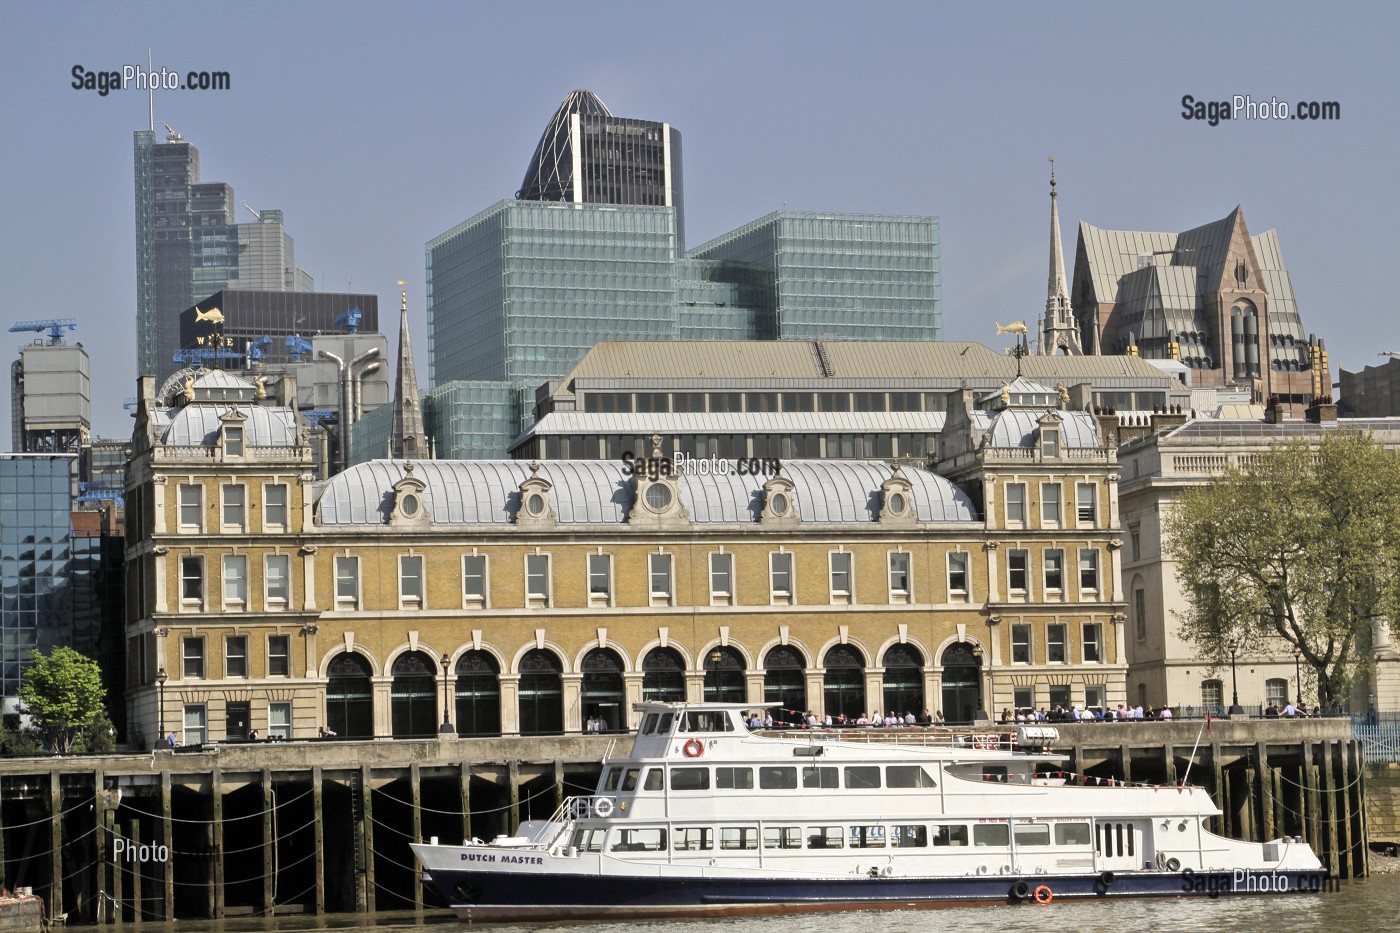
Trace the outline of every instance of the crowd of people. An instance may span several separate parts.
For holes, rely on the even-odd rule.
[[[1000,723],[1030,722],[1104,722],[1149,720],[1170,721],[1173,717],[1172,709],[1167,706],[1155,707],[1139,705],[1132,708],[1120,703],[1116,710],[1094,707],[1087,708],[1077,704],[1068,707],[1058,706],[1050,708],[1012,710],[1006,707],[1001,714]]]
[[[853,718],[842,713],[820,716],[810,709],[804,713],[793,710],[777,710],[781,714],[785,714],[792,718],[775,720],[772,711],[755,710],[748,718],[747,723],[750,729],[792,728],[828,728],[873,727],[888,728],[906,726],[936,727],[945,725],[945,720],[942,711],[931,712],[926,708],[918,716],[911,710],[901,715],[893,709],[882,715],[879,710]]]

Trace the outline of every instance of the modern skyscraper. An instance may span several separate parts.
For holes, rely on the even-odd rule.
[[[236,224],[234,191],[226,182],[200,182],[198,149],[171,130],[165,143],[158,143],[151,129],[134,133],[137,281],[137,371],[163,378],[178,368],[171,357],[179,347],[179,314],[206,296],[225,288],[312,291],[311,277],[295,266],[292,239],[284,232],[282,211],[258,211],[256,223]]]

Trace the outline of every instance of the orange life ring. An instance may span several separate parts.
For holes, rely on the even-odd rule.
[[[1034,899],[1037,904],[1050,904],[1053,900],[1053,891],[1046,885],[1041,885],[1034,889],[1033,895]]]
[[[704,743],[695,738],[691,738],[683,745],[683,752],[686,757],[695,758],[701,756],[704,751]]]

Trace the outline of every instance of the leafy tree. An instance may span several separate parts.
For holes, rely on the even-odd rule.
[[[1316,680],[1319,704],[1332,707],[1342,702],[1357,674],[1371,669],[1372,626],[1400,621],[1400,454],[1357,432],[1338,428],[1317,444],[1301,441],[1280,445],[1254,459],[1245,469],[1232,468],[1216,482],[1187,490],[1167,519],[1166,551],[1176,562],[1189,607],[1178,615],[1182,636],[1195,644],[1217,668],[1229,662],[1232,641],[1241,653],[1278,653],[1279,639],[1301,652],[1301,660]]]
[[[43,754],[43,742],[31,729],[22,728],[19,723],[19,717],[7,715],[0,727],[0,754],[10,757],[34,757]]]
[[[95,662],[71,648],[59,647],[46,656],[35,650],[31,655],[31,664],[25,672],[19,695],[21,709],[31,717],[35,727],[46,739],[55,753],[66,754],[72,749],[74,737],[90,726],[103,711],[105,690],[102,685],[100,668]]]

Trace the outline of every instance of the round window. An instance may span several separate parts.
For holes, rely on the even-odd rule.
[[[539,516],[543,514],[545,510],[545,501],[543,496],[538,493],[533,493],[526,499],[526,508],[529,514],[533,516]]]
[[[906,501],[905,496],[901,493],[896,492],[890,495],[888,503],[889,510],[893,514],[898,515],[903,513],[906,507]]]
[[[648,507],[655,511],[662,511],[670,506],[672,499],[672,493],[668,486],[660,483],[652,483],[645,492],[645,500]]]
[[[770,508],[773,514],[780,516],[786,513],[789,505],[787,496],[783,493],[774,493],[770,499]]]
[[[412,494],[407,494],[401,497],[400,504],[400,513],[406,517],[413,517],[419,512],[419,501],[417,496]]]

